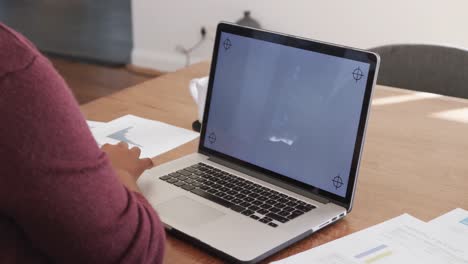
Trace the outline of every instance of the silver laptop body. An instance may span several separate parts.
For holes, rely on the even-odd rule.
[[[198,152],[164,164],[145,172],[138,181],[141,190],[157,211],[168,232],[194,243],[231,262],[255,263],[337,221],[351,211],[372,90],[377,77],[379,58],[375,53],[224,23],[218,25],[203,123]]]

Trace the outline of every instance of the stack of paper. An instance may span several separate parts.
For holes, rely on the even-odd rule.
[[[101,146],[107,143],[111,144],[115,144],[122,141],[127,143],[131,147],[138,147],[142,150],[141,155],[142,158],[148,157],[151,158],[173,149],[198,137],[198,133],[185,129],[173,126],[168,124],[131,115],[126,115],[106,123],[93,121],[87,121],[91,131],[98,144]]]
[[[405,214],[390,220],[369,228],[285,259],[275,262],[277,264],[316,263],[331,264],[377,264],[400,263],[449,264],[468,263],[468,211],[461,209],[456,209],[427,223],[409,215]]]

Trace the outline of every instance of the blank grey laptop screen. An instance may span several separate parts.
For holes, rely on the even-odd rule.
[[[203,146],[208,148],[340,196],[345,197],[347,188],[363,102],[370,65],[366,63],[231,34],[222,32],[218,52],[208,118]]]

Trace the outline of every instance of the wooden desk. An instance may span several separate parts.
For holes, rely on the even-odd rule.
[[[288,248],[269,258],[266,262],[284,258],[378,223],[406,212],[426,221],[457,207],[468,208],[468,123],[449,121],[432,117],[432,113],[468,107],[468,100],[441,97],[430,98],[393,104],[376,105],[372,107],[354,208],[349,216],[335,224]],[[188,83],[193,78],[207,75],[209,66],[206,62],[180,71],[160,77],[82,106],[83,113],[91,120],[108,121],[125,114],[133,114],[190,129],[192,121],[196,119],[196,107],[188,92]],[[167,240],[168,246],[165,263],[222,263],[222,261],[184,242],[169,236]],[[196,151],[198,139],[153,160],[157,163],[162,163]],[[412,94],[410,91],[383,87],[377,87],[373,99]]]

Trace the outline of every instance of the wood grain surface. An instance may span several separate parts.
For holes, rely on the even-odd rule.
[[[468,123],[450,121],[432,117],[434,113],[455,109],[468,108],[468,101],[443,96],[391,104],[373,105],[371,111],[353,211],[344,219],[320,231],[267,259],[265,263],[292,255],[344,236],[407,212],[425,221],[458,207],[468,208]],[[196,119],[196,106],[189,94],[188,87],[189,81],[193,78],[208,75],[209,63],[202,63],[140,84],[82,106],[82,111],[88,119],[99,121],[109,121],[125,114],[133,114],[190,129],[192,121]],[[183,241],[168,236],[165,263],[224,263],[220,259]],[[157,165],[196,151],[198,139],[153,159]],[[374,99],[415,94],[407,90],[377,86],[374,95]]]

